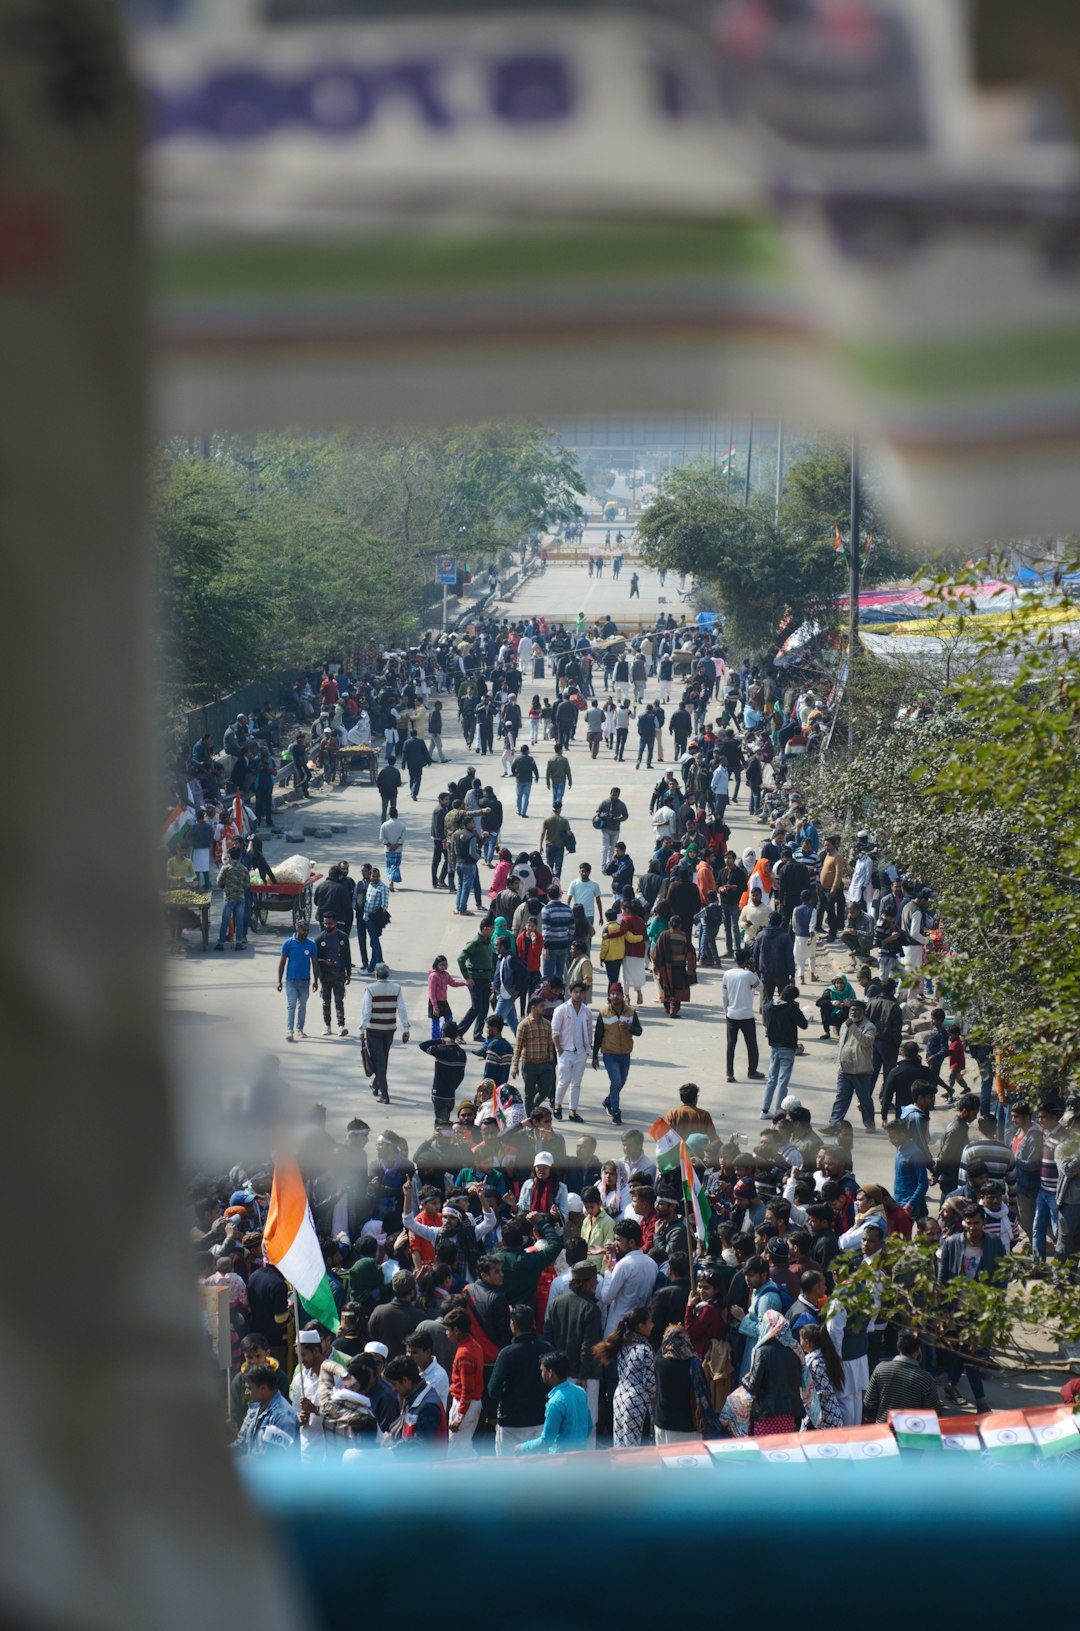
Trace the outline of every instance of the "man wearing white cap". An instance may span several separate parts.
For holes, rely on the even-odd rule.
[[[332,1338],[323,1326],[312,1323],[297,1333],[297,1362],[291,1382],[290,1400],[299,1420],[301,1456],[310,1464],[322,1460],[324,1455],[323,1432],[319,1401],[319,1381],[322,1364],[331,1354]]]

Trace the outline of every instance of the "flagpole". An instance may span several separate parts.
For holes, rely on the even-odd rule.
[[[862,567],[859,538],[860,478],[858,437],[853,433],[851,445],[849,572],[848,656],[847,683],[851,687],[855,659],[859,649],[859,599]],[[854,735],[850,705],[848,711],[849,750],[853,746]]]

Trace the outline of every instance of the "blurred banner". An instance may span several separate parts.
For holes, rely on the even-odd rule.
[[[940,0],[735,0],[654,10],[644,5],[400,7],[360,0],[162,0],[137,6],[139,70],[148,104],[147,160],[156,235],[161,428],[437,421],[608,410],[785,413],[846,432],[853,424],[883,451],[910,525],[931,538],[1047,533],[1069,526],[1080,498],[1080,465],[1071,452],[1080,423],[1076,152],[1054,101],[1031,86],[985,96],[973,83],[963,7]]]

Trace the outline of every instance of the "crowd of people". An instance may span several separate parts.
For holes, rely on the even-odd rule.
[[[308,993],[321,990],[325,1034],[349,1035],[343,997],[355,973],[365,978],[356,1030],[373,1099],[389,1105],[391,1044],[418,1029],[384,949],[392,895],[421,863],[400,809],[443,750],[443,714],[457,718],[469,758],[440,791],[428,824],[430,884],[454,918],[474,918],[456,960],[435,956],[427,977],[424,1052],[431,1058],[433,1132],[412,1149],[388,1127],[376,1137],[358,1116],[337,1144],[318,1115],[307,1128],[301,1161],[342,1323],[338,1333],[301,1318],[290,1375],[288,1285],[260,1253],[271,1172],[253,1163],[195,1191],[193,1235],[206,1284],[227,1284],[238,1353],[232,1417],[245,1452],[284,1444],[318,1456],[401,1449],[417,1440],[456,1456],[578,1449],[608,1437],[617,1445],[822,1428],[883,1418],[889,1408],[959,1406],[962,1379],[983,1409],[985,1354],[937,1352],[891,1322],[849,1317],[836,1287],[896,1234],[922,1243],[942,1280],[990,1278],[1019,1244],[1064,1259],[1080,1251],[1080,1145],[1075,1106],[1017,1096],[992,1050],[951,1009],[936,945],[933,879],[911,877],[864,832],[845,843],[798,795],[799,759],[819,751],[830,724],[827,698],[730,659],[716,633],[667,616],[633,639],[581,615],[572,626],[481,622],[471,634],[436,637],[356,678],[339,671],[319,679],[317,738],[380,740],[381,865],[336,863],[315,895],[316,925],[299,924],[280,951],[288,1041],[303,1040]],[[662,1118],[680,1136],[709,1208],[706,1230],[689,1229],[684,1188],[624,1122],[621,1102],[638,1040],[701,998],[700,969],[720,969],[705,998],[726,1023],[725,1078],[761,1082],[763,1131],[752,1141],[720,1133],[692,1082]],[[836,1099],[818,1124],[789,1085],[814,1029],[836,1053]],[[602,1108],[620,1140],[622,1160],[604,1161],[582,1123],[582,1089],[588,1069],[605,1072]],[[577,832],[567,814],[577,766],[603,758],[612,767],[610,788]],[[236,835],[218,875],[235,932],[258,815]],[[863,1133],[894,1146],[893,1187],[859,1181],[854,1104]],[[757,845],[732,848],[728,814],[745,790],[748,816],[764,829]],[[547,794],[537,842],[506,844],[504,829],[521,826],[540,787]],[[633,857],[622,834],[634,805],[649,808],[649,852]],[[212,791],[196,771],[185,796],[210,803]],[[942,1132],[930,1131],[939,1094],[950,1113]],[[576,856],[584,838],[600,845],[597,864]]]

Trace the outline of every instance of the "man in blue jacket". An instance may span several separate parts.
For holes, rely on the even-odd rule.
[[[570,1363],[566,1353],[550,1351],[540,1361],[540,1373],[544,1384],[549,1390],[545,1408],[544,1422],[541,1434],[520,1444],[515,1451],[517,1455],[545,1452],[553,1454],[587,1447],[594,1426],[585,1391],[568,1380]]]

